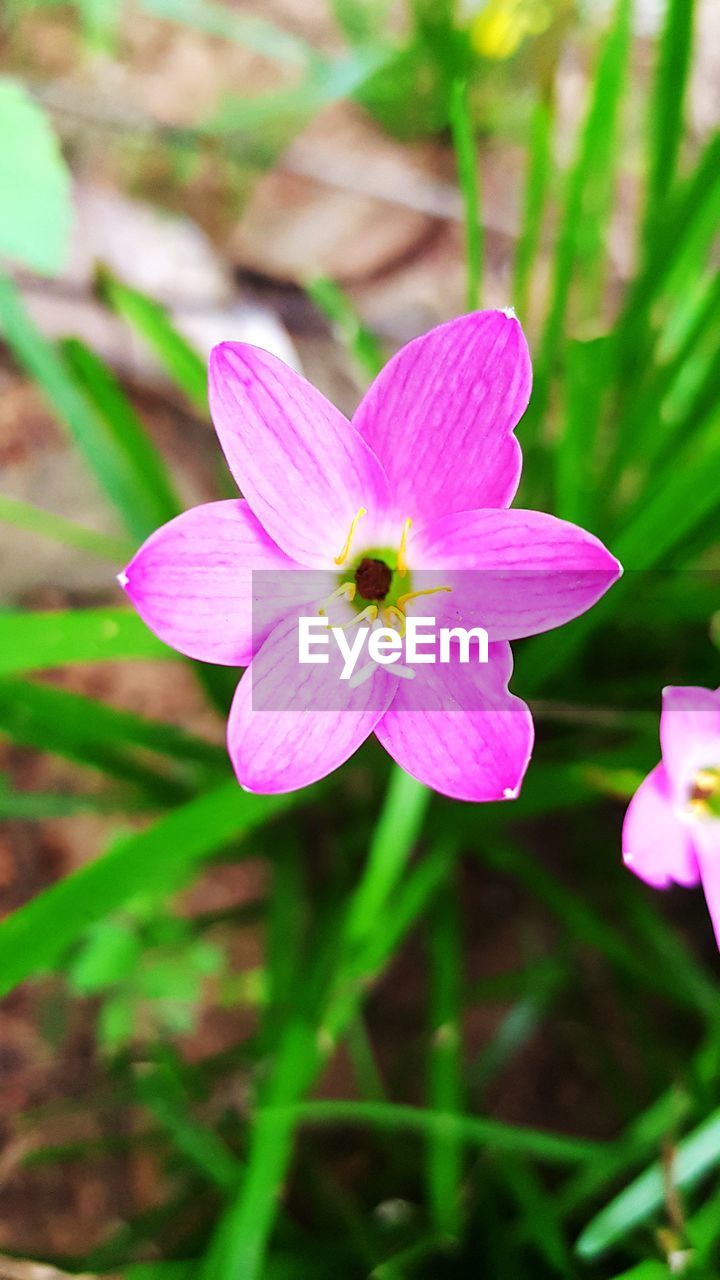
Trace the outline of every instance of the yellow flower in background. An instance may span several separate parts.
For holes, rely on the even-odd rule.
[[[501,60],[511,56],[528,36],[540,34],[552,23],[554,14],[552,0],[488,0],[472,20],[470,27],[471,44],[476,53],[484,57]]]

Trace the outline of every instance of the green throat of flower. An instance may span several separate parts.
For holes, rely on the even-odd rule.
[[[720,818],[720,766],[708,766],[697,771],[693,777],[687,800],[686,808],[694,817],[703,818]]]
[[[413,600],[419,597],[452,590],[447,586],[439,586],[420,591],[412,591],[412,578],[407,561],[407,543],[412,521],[408,516],[403,523],[398,549],[385,547],[366,549],[352,559],[350,553],[358,523],[367,511],[361,507],[352,522],[344,546],[334,562],[339,568],[337,588],[318,610],[321,616],[326,614],[328,603],[343,596],[352,606],[356,616],[347,626],[360,621],[374,622],[379,617],[385,626],[394,628],[404,636],[407,605]]]

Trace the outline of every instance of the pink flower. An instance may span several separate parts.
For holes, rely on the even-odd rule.
[[[628,808],[623,827],[622,845],[625,864],[637,875],[655,888],[669,888],[673,883],[690,887],[702,882],[717,941],[720,948],[720,780],[720,690],[672,686],[664,689],[660,729],[662,759],[639,786]]]
[[[210,363],[210,405],[220,444],[244,498],[195,507],[155,532],[119,578],[148,627],[175,649],[196,659],[248,668],[240,681],[228,723],[228,747],[238,779],[249,790],[269,793],[293,790],[321,778],[343,763],[373,731],[394,759],[415,778],[448,795],[465,800],[493,800],[517,796],[532,749],[534,726],[527,706],[507,691],[513,663],[508,641],[555,627],[588,610],[618,577],[621,567],[596,538],[575,526],[539,512],[506,509],[516,492],[521,470],[521,451],[513,432],[530,399],[531,369],[526,342],[513,312],[485,311],[461,317],[408,344],[388,364],[366,394],[351,424],[314,387],[272,355],[251,346],[226,342],[213,350]],[[365,681],[337,681],[337,659],[328,666],[298,667],[297,615],[337,609],[347,619],[405,626],[407,616],[428,613],[430,595],[438,622],[478,621],[489,630],[489,661],[417,667],[414,679],[395,678],[408,670],[378,665]]]

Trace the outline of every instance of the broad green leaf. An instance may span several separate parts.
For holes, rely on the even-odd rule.
[[[45,669],[68,664],[126,659],[157,658],[175,658],[173,652],[155,638],[138,616],[131,609],[106,607],[90,609],[49,612],[0,612],[0,675],[4,676]]]
[[[20,85],[6,78],[0,78],[0,192],[0,257],[7,257],[46,275],[56,274],[62,268],[68,248],[71,223],[70,179],[56,138],[43,112]]]
[[[661,1209],[665,1201],[666,1183],[661,1162],[656,1162],[636,1179],[594,1218],[581,1233],[576,1245],[577,1253],[585,1259],[592,1259],[600,1255]],[[720,1163],[720,1110],[718,1110],[678,1144],[672,1162],[673,1185],[679,1190],[690,1188]]]
[[[145,830],[118,839],[105,854],[49,888],[0,923],[0,993],[5,994],[30,976],[50,971],[62,963],[69,948],[95,923],[117,910],[139,894],[164,893],[176,889],[199,862],[287,809],[293,802],[293,796],[261,797],[243,792],[234,779],[181,806]]]

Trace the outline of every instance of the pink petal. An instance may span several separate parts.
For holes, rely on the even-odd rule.
[[[333,589],[334,575],[300,570],[272,541],[244,501],[237,499],[203,505],[185,512],[151,534],[119,579],[136,609],[149,628],[171,647],[190,657],[223,665],[242,666],[249,662],[256,647],[289,608],[303,603],[309,596],[320,600]]]
[[[297,619],[291,616],[279,624],[268,638],[240,681],[231,709],[228,725],[228,748],[239,783],[250,791],[269,794],[293,791],[321,779],[345,762],[370,734],[389,705],[398,682],[380,667],[368,680],[356,687],[339,679],[341,665],[336,644],[329,639],[329,665],[299,665]]]
[[[415,679],[398,681],[398,689],[391,706],[375,731],[385,749],[410,775],[445,795],[467,801],[488,801],[514,798],[518,794],[533,746],[533,724],[528,706],[508,692],[507,686],[512,670],[512,655],[508,644],[490,646],[490,661],[486,664],[457,662],[416,667]]]
[[[429,518],[476,507],[507,507],[515,494],[521,470],[521,449],[512,432],[527,407],[531,385],[531,366],[526,342],[517,318],[502,311],[480,311],[453,320],[412,341],[392,358],[367,392],[353,421],[382,462],[390,481],[397,517]]]
[[[369,512],[362,522],[362,533],[367,545],[384,544],[384,516],[390,501],[386,475],[371,449],[341,414],[318,390],[272,354],[246,344],[226,342],[216,346],[210,356],[209,395],[212,417],[231,471],[257,518],[281,548],[302,565],[330,567],[344,546],[352,521],[361,506]]]
[[[596,537],[577,526],[542,512],[515,510],[478,510],[448,515],[419,530],[411,546],[412,559],[453,589],[434,598],[439,622],[446,624],[483,625],[493,640],[507,640],[533,635],[561,625],[592,607],[622,573],[621,566]]]
[[[699,882],[699,873],[692,843],[690,826],[678,816],[673,805],[670,782],[665,766],[661,763],[654,768],[641,784],[630,803],[624,821],[622,837],[623,858],[627,867],[642,879],[656,888],[667,888],[674,883],[691,887]]]
[[[717,945],[720,950],[720,820],[708,818],[693,823],[693,840],[700,870],[700,875]]]
[[[664,689],[660,728],[660,736],[663,760],[670,778],[676,803],[685,804],[696,771],[706,767],[720,767],[720,692],[698,687],[671,686]]]

